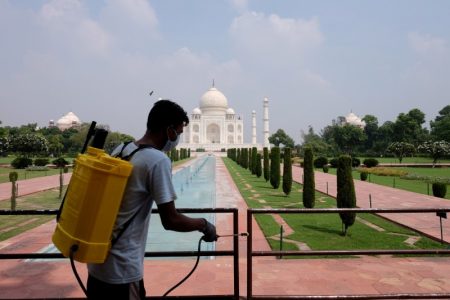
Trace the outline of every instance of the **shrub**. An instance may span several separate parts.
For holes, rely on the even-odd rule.
[[[445,198],[446,193],[447,189],[447,185],[444,183],[438,182],[434,182],[432,185],[432,189],[434,197]]]
[[[333,158],[329,160],[329,163],[332,168],[337,168],[338,164],[338,160],[337,158]]]
[[[9,178],[10,182],[16,182],[18,178],[18,173],[14,171],[9,173]]]
[[[263,163],[264,161],[263,168],[264,178],[266,181],[267,182],[270,178],[270,165],[269,156],[269,152],[267,147],[264,147],[263,150]]]
[[[364,158],[363,164],[368,168],[376,167],[379,163],[377,159],[373,158],[366,158],[365,160]]]
[[[285,148],[284,151],[283,175],[283,181],[282,185],[283,191],[285,195],[289,195],[291,191],[292,183],[292,166],[291,153],[291,149],[289,148]]]
[[[329,171],[329,169],[328,165],[324,165],[323,168],[322,167],[324,173],[328,173]]]
[[[59,168],[64,167],[69,164],[68,161],[67,161],[62,157],[60,157],[52,161],[52,162],[55,166]]]
[[[351,157],[347,155],[342,155],[344,156],[339,157],[339,161],[337,171],[337,195],[336,200],[338,208],[356,208],[356,198],[353,181],[352,174],[351,161]],[[355,222],[356,214],[354,213],[349,213],[339,213],[341,220],[345,227],[344,231],[344,235],[348,234],[347,233],[348,227],[352,226]]]
[[[323,166],[328,164],[328,159],[325,157],[321,156],[317,158],[314,161],[314,167],[317,168],[322,168]]]
[[[368,173],[366,171],[362,171],[360,174],[360,177],[361,181],[366,181],[368,177]]]
[[[308,147],[309,148],[305,148],[304,159],[304,176],[303,181],[304,179],[303,186],[303,204],[305,208],[313,208],[315,205],[315,183],[313,163],[313,154],[312,149]]]
[[[360,159],[356,158],[357,157],[352,157],[351,160],[352,167],[358,167],[362,164],[361,163]]]
[[[280,148],[278,147],[273,147],[271,150],[271,158],[270,169],[271,167],[270,174],[270,182],[272,186],[274,189],[278,189],[280,184]]]
[[[47,166],[45,165],[49,164],[49,159],[47,158],[36,158],[34,161],[34,165],[37,166]]]
[[[12,167],[16,169],[24,169],[31,165],[32,165],[32,159],[25,157],[16,157],[11,163]]]
[[[261,155],[259,152],[256,156],[256,175],[258,178],[261,177],[262,173],[262,166],[261,159],[262,161]]]

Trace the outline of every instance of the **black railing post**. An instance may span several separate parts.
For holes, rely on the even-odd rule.
[[[234,235],[233,240],[234,266],[234,296],[235,300],[239,300],[239,227],[238,210],[234,208],[233,213],[233,233]]]
[[[249,235],[248,234],[247,241],[247,299],[250,300],[252,299],[252,246],[252,241],[253,237],[252,232],[252,209],[248,209],[247,212],[247,231]]]

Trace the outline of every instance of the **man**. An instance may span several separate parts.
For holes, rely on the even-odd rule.
[[[176,196],[172,182],[171,161],[164,152],[176,147],[184,128],[189,122],[186,112],[177,104],[169,100],[161,100],[155,103],[148,116],[146,134],[136,142],[118,146],[113,152],[113,156],[118,154],[122,157],[132,155],[130,161],[134,166],[126,188],[114,229],[112,247],[105,262],[101,264],[88,264],[88,277],[87,290],[89,299],[119,299],[124,300],[145,299],[145,290],[143,282],[143,274],[145,247],[153,201],[157,204],[162,223],[165,229],[181,232],[199,231],[204,234],[203,239],[208,242],[217,241],[216,227],[202,218],[191,218],[177,212],[174,201]]]

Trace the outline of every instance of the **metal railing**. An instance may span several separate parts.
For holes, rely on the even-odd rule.
[[[248,209],[247,214],[247,230],[249,234],[247,241],[247,299],[344,299],[450,299],[450,293],[415,293],[359,295],[341,295],[337,296],[317,295],[279,295],[275,296],[253,295],[253,257],[258,256],[332,256],[355,255],[385,255],[389,254],[393,255],[397,254],[432,255],[450,254],[450,250],[442,249],[414,250],[328,250],[315,251],[313,250],[299,251],[253,251],[253,246],[252,242],[253,234],[252,218],[254,214],[324,214],[349,212],[358,213],[435,213],[441,222],[442,217],[446,217],[446,213],[450,212],[450,208],[442,209],[419,208],[411,209],[362,209],[358,208],[346,209],[330,208],[328,209]],[[442,235],[442,221],[441,224],[441,237]]]
[[[233,218],[233,237],[232,250],[210,251],[180,251],[161,252],[153,251],[145,253],[145,257],[195,257],[199,255],[202,256],[233,256],[233,294],[227,295],[207,295],[185,296],[168,296],[163,299],[239,299],[239,248],[238,244],[239,240],[238,233],[238,208],[181,208],[176,210],[181,213],[231,213]],[[0,260],[9,259],[47,259],[66,258],[60,253],[0,253]],[[59,210],[0,210],[0,215],[56,215]],[[147,297],[147,299],[162,299],[161,297],[153,296],[151,297]],[[158,213],[157,209],[153,209],[152,213]],[[65,298],[68,299],[86,299],[84,298]],[[52,298],[44,298],[48,299]]]

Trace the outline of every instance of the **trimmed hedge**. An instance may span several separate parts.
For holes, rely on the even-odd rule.
[[[446,193],[447,189],[447,185],[446,183],[436,182],[432,184],[432,189],[434,197],[445,198]]]
[[[325,157],[321,156],[317,158],[314,161],[314,167],[317,168],[321,168],[326,165],[328,164],[328,159]]]
[[[292,185],[292,168],[291,149],[289,148],[285,148],[284,151],[283,173],[283,177],[282,188],[285,195],[289,195],[291,191]]]
[[[356,198],[353,180],[352,173],[352,169],[351,165],[352,161],[351,157],[347,155],[340,156],[338,161],[337,176],[337,195],[336,200],[338,208],[356,208]],[[343,234],[346,235],[349,227],[353,225],[355,221],[356,215],[355,213],[339,213],[341,220],[345,227]]]
[[[333,158],[329,160],[329,163],[332,168],[337,168],[338,164],[338,158]]]
[[[34,161],[34,165],[37,166],[47,166],[45,165],[49,164],[49,159],[47,158],[36,158]]]
[[[364,159],[363,163],[367,168],[376,167],[379,163],[377,159],[373,158],[368,158]]]
[[[308,147],[309,148],[305,148],[304,158],[304,162],[303,195],[303,204],[305,208],[313,208],[315,205],[315,183],[313,163],[313,154],[312,149]]]
[[[274,189],[278,189],[280,184],[280,148],[278,147],[274,147],[271,149],[271,153],[270,155],[271,159],[270,168],[271,168],[270,173],[270,182],[272,186]]]
[[[23,169],[27,168],[27,167],[32,165],[32,159],[25,157],[16,157],[11,163],[12,167],[16,169]]]
[[[366,181],[368,177],[368,173],[364,171],[360,173],[360,177],[361,181]]]

